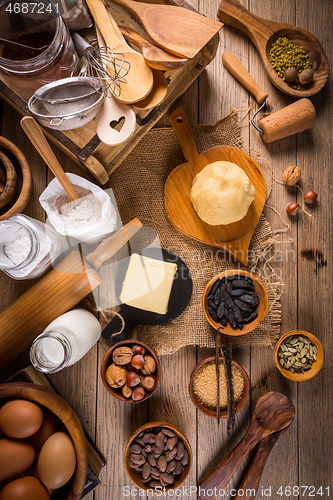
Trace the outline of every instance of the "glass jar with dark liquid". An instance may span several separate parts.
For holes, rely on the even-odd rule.
[[[77,58],[75,48],[66,26],[58,12],[58,4],[45,0],[41,0],[37,2],[22,0],[12,2],[8,0],[0,1],[0,37],[27,46],[39,48],[46,47],[40,53],[36,53],[28,48],[22,48],[18,49],[0,44],[0,79],[12,90],[26,101],[32,96],[37,89],[48,83],[71,76],[77,64]]]

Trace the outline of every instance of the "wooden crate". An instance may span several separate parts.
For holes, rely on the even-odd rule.
[[[93,120],[83,127],[74,130],[60,131],[44,128],[44,132],[48,139],[59,147],[71,158],[77,163],[88,170],[100,184],[105,184],[108,180],[111,173],[116,169],[142,138],[168,110],[172,104],[194,81],[215,56],[219,41],[218,32],[209,42],[194,58],[190,60],[180,69],[164,72],[168,82],[168,89],[166,97],[160,105],[150,110],[141,110],[134,108],[137,118],[136,129],[132,138],[120,145],[112,147],[106,145],[101,142],[96,134],[96,119]],[[118,24],[123,24],[132,28],[144,36],[148,37],[141,25],[129,12],[108,0],[107,5]],[[0,81],[0,96],[23,115],[29,114],[27,102],[9,88],[4,82]],[[150,0],[150,3],[156,3],[176,5],[182,8],[194,9],[183,0]],[[95,37],[94,29],[87,29],[80,32],[89,42]]]

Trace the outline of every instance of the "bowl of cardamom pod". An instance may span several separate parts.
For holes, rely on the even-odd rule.
[[[309,380],[317,375],[321,369],[324,363],[324,349],[322,344],[316,336],[306,331],[300,330],[293,330],[283,335],[276,344],[275,351],[275,362],[278,369],[282,375],[291,380],[299,382]]]

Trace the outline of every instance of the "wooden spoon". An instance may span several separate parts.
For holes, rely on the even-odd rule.
[[[260,398],[256,406],[249,426],[244,436],[236,446],[213,471],[206,476],[200,485],[200,489],[204,492],[197,497],[201,500],[213,500],[216,496],[207,495],[207,491],[216,488],[217,492],[225,487],[238,467],[246,456],[258,442],[270,435],[287,427],[292,423],[295,413],[295,409],[293,404],[287,397],[280,393],[276,392],[269,392]]]
[[[188,60],[187,58],[181,58],[167,52],[153,44],[145,38],[135,31],[128,27],[120,26],[120,31],[128,42],[130,42],[141,50],[143,56],[147,64],[152,68],[159,70],[175,70],[183,67]]]
[[[146,63],[142,55],[128,46],[117,25],[111,14],[106,8],[102,0],[88,0],[87,4],[106,44],[115,53],[123,53],[125,61],[130,64],[130,68],[124,79],[118,82],[120,85],[120,95],[115,97],[121,102],[128,104],[137,102],[145,98],[153,88],[153,75],[151,69]]]
[[[329,70],[328,58],[319,40],[313,35],[307,31],[289,24],[267,20],[259,17],[249,11],[236,0],[221,0],[218,12],[218,18],[223,22],[239,29],[245,33],[252,41],[255,45],[263,62],[267,73],[270,80],[278,89],[287,94],[296,97],[306,97],[311,96],[320,91],[327,81]],[[314,72],[314,77],[311,83],[305,86],[304,90],[293,89],[279,77],[276,71],[272,66],[269,53],[272,45],[278,37],[286,37],[294,42],[293,43],[302,47],[308,55]]]
[[[266,462],[272,449],[279,438],[288,428],[288,426],[283,429],[268,436],[260,441],[257,446],[254,457],[238,491],[238,492],[243,491],[244,495],[237,494],[234,500],[255,500],[261,478]]]
[[[167,93],[168,87],[167,79],[162,71],[158,70],[152,69],[154,79],[154,83],[152,91],[148,95],[147,97],[140,101],[134,104],[135,107],[140,109],[144,109],[144,110],[153,108],[159,105],[164,99]]]
[[[71,202],[80,199],[70,182],[48,143],[41,129],[33,117],[27,116],[22,118],[20,124],[26,134],[33,145],[67,193]]]
[[[171,5],[151,4],[128,0],[111,0],[116,4],[120,5],[133,14],[139,19],[152,40],[159,46],[176,55],[181,57],[192,58],[206,45],[221,28],[223,24],[186,9]]]

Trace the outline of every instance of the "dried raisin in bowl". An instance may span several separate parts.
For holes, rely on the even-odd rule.
[[[137,340],[125,340],[114,345],[107,351],[104,357],[101,368],[101,376],[104,386],[109,393],[116,398],[123,401],[135,403],[140,403],[148,399],[155,391],[160,383],[161,375],[161,368],[159,359],[153,350],[146,344]],[[135,401],[130,397],[125,397],[122,392],[122,387],[116,388],[110,386],[107,380],[107,370],[113,363],[113,359],[114,351],[120,347],[133,348],[133,346],[140,346],[145,349],[145,355],[148,355],[154,359],[156,367],[153,374],[155,378],[155,384],[151,390],[146,389],[144,397],[142,399]],[[140,370],[132,370],[138,372],[141,376]],[[135,389],[138,386],[135,386],[131,389]],[[127,363],[122,366],[126,367]],[[141,383],[137,385],[141,385]]]
[[[232,270],[227,270],[218,274],[211,279],[206,286],[203,294],[202,303],[205,316],[208,322],[217,330],[221,328],[220,331],[226,335],[235,336],[244,335],[253,331],[264,319],[268,311],[269,301],[267,290],[261,281],[255,276],[247,271],[240,269],[230,269]],[[244,324],[242,329],[238,328],[234,329],[228,321],[227,326],[222,326],[222,324],[214,320],[210,314],[209,309],[208,298],[216,282],[225,278],[231,278],[232,276],[236,276],[243,280],[245,277],[253,281],[253,290],[249,290],[249,292],[255,292],[259,298],[259,304],[256,306],[255,310],[258,314],[256,318],[248,324]]]
[[[155,422],[150,422],[145,424],[135,431],[129,440],[126,447],[124,456],[126,472],[132,481],[139,489],[152,491],[152,486],[142,481],[142,476],[141,472],[133,469],[130,465],[130,457],[131,453],[130,449],[132,445],[141,434],[148,431],[155,432],[163,428],[171,431],[177,436],[178,440],[181,440],[187,453],[187,463],[184,467],[182,473],[179,475],[175,475],[173,484],[165,487],[166,490],[170,489],[175,490],[185,481],[189,474],[192,465],[193,457],[190,444],[184,434],[175,426],[166,422],[159,421]],[[156,490],[161,492],[161,489]]]
[[[274,358],[275,356],[275,362],[278,369],[283,376],[293,381],[300,382],[309,380],[317,375],[323,366],[324,362],[324,349],[322,344],[318,338],[314,335],[306,331],[300,330],[295,330],[287,333],[282,336],[276,344]],[[293,373],[288,369],[282,367],[279,361],[278,351],[282,343],[283,343],[287,338],[296,336],[306,337],[317,349],[316,361],[314,361],[310,369],[301,373]]]

